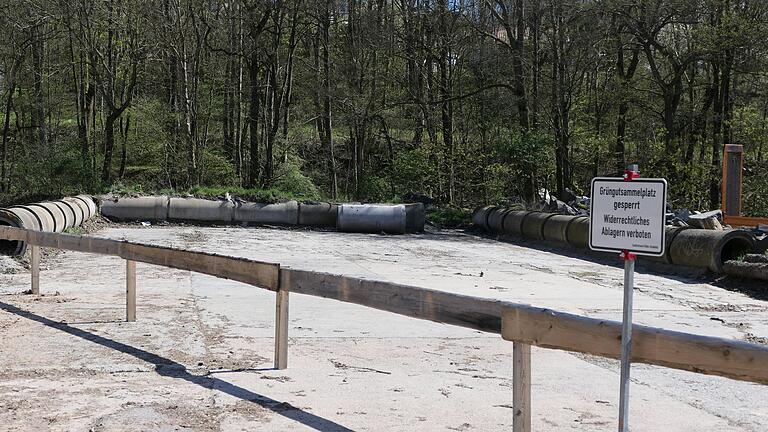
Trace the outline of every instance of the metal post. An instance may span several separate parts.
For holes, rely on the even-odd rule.
[[[621,371],[619,412],[619,432],[628,432],[629,410],[629,386],[631,361],[632,327],[633,293],[635,259],[634,255],[627,252],[621,253],[625,263],[623,310],[622,334],[621,345]]]
[[[30,263],[31,271],[31,293],[34,295],[40,295],[40,259],[41,261],[40,246],[31,246],[31,259]]]
[[[513,422],[513,432],[531,432],[531,383],[530,379],[531,357],[531,346],[523,343],[513,342],[513,409],[514,413]]]
[[[633,293],[634,279],[634,272],[636,255],[626,250],[619,255],[625,264],[622,331],[621,350],[620,393],[618,432],[629,432],[629,386],[631,362],[632,332]],[[625,172],[624,179],[626,182],[630,182],[634,179],[640,177],[638,164],[630,164]]]
[[[135,261],[130,260],[126,260],[126,322],[135,322],[136,320],[136,265]]]

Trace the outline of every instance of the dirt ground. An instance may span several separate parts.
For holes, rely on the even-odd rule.
[[[44,256],[40,298],[28,294],[29,274],[25,269],[0,272],[0,430],[17,431],[296,431],[511,431],[512,418],[512,346],[495,335],[418,320],[330,300],[294,295],[290,298],[289,368],[281,371],[272,369],[275,293],[203,275],[138,263],[138,321],[125,323],[125,263],[118,258],[67,252]],[[390,236],[260,228],[172,226],[153,227],[111,226],[96,235],[227,254],[281,263],[285,266],[405,283],[465,294],[516,301],[620,321],[622,269],[610,261],[585,260],[569,253],[506,243],[454,231],[402,236]],[[768,429],[768,386],[643,365],[632,366],[631,423],[633,431],[764,431]],[[642,272],[636,275],[635,322],[694,333],[765,343],[768,337],[768,287],[745,283],[714,286],[706,280]],[[617,417],[619,373],[617,361],[534,348],[532,360],[533,429],[539,431],[614,431]]]

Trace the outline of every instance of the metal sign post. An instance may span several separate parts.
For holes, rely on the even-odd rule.
[[[666,180],[662,179],[640,179],[638,165],[630,165],[622,178],[595,178],[592,182],[592,192],[590,210],[590,232],[589,245],[592,250],[620,252],[620,258],[624,263],[623,321],[622,326],[619,416],[618,428],[619,432],[629,432],[629,384],[631,360],[634,271],[637,254],[656,256],[663,256],[665,247]]]
[[[619,413],[619,423],[618,428],[619,432],[629,432],[628,422],[629,418],[629,387],[631,360],[632,334],[633,293],[634,279],[634,271],[636,255],[624,249],[620,254],[620,259],[624,261],[624,266],[625,272],[624,277],[623,310],[621,350],[620,390]],[[637,165],[632,165],[625,171],[624,178],[625,181],[630,182],[639,176],[639,170]]]
[[[628,432],[629,406],[629,387],[631,356],[632,332],[633,290],[634,280],[635,254],[628,252],[622,252],[620,257],[625,263],[622,329],[621,348],[620,396],[619,407],[619,432]]]

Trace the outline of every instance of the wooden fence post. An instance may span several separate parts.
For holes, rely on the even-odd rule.
[[[136,262],[131,260],[126,260],[126,322],[135,322],[136,320]]]
[[[274,368],[281,370],[287,368],[288,344],[289,299],[289,292],[286,290],[279,289],[276,293],[276,318],[275,341],[275,349]]]
[[[32,246],[31,249],[31,293],[35,295],[40,295],[40,246]]]
[[[531,346],[527,344],[517,342],[513,342],[513,409],[514,413],[513,424],[513,432],[531,432],[531,382],[530,378],[531,356]]]

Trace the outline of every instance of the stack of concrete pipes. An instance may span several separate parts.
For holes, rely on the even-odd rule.
[[[415,231],[423,231],[425,221],[424,204],[384,205],[335,204],[324,202],[300,203],[296,201],[269,204],[221,200],[210,200],[194,198],[181,198],[165,196],[145,196],[143,197],[105,197],[101,203],[101,213],[108,218],[116,220],[151,221],[163,221],[168,220],[210,223],[267,224],[316,226],[337,226],[341,231],[354,232],[382,232],[398,234]]]
[[[16,206],[0,209],[0,225],[16,227],[25,229],[49,232],[61,232],[68,228],[77,227],[97,214],[98,210],[92,197],[84,195],[73,196],[59,200]],[[26,243],[17,241],[0,241],[0,253],[8,255],[23,255],[26,249]]]
[[[473,223],[489,232],[522,237],[533,240],[541,240],[564,244],[580,249],[589,249],[589,218],[585,216],[571,216],[540,212],[515,210],[492,206],[487,206],[477,210],[473,216]],[[691,267],[706,268],[717,273],[722,273],[724,262],[738,257],[753,250],[755,246],[755,236],[748,231],[736,230],[709,230],[673,227],[667,226],[666,231],[666,246],[664,256],[651,259],[669,264]]]

